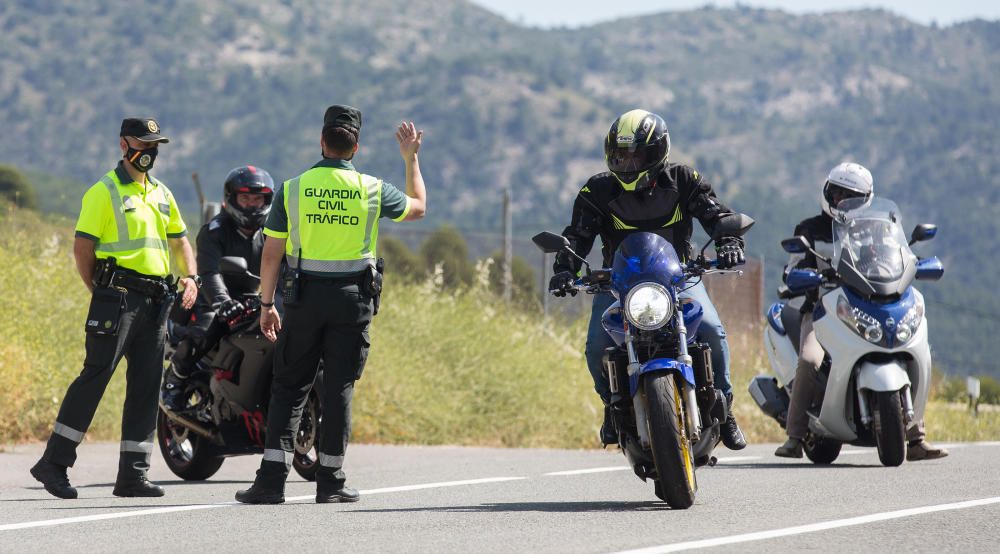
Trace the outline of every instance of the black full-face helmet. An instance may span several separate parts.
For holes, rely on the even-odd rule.
[[[666,123],[659,115],[643,110],[637,109],[625,113],[614,121],[605,140],[604,147],[606,162],[609,169],[626,191],[642,190],[654,186],[658,175],[668,161],[670,147],[670,139]]]
[[[241,228],[250,229],[257,229],[263,225],[271,209],[274,193],[274,181],[267,171],[257,167],[248,165],[235,168],[228,173],[224,184],[225,210]],[[237,196],[242,193],[259,194],[264,196],[265,202],[262,207],[241,207],[237,201]]]

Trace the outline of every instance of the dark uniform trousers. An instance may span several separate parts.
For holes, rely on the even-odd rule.
[[[360,290],[357,279],[325,279],[306,276],[302,281],[299,301],[292,305],[286,305],[282,330],[276,344],[274,374],[269,407],[265,450],[260,477],[272,484],[283,483],[289,471],[294,448],[294,439],[308,394],[316,378],[320,359],[324,364],[321,395],[323,406],[319,443],[319,470],[317,474],[317,486],[336,489],[343,486],[346,478],[342,468],[351,429],[351,404],[355,381],[360,378],[367,358],[370,344],[368,330],[372,317],[372,299]]]
[[[151,458],[158,405],[158,391],[163,370],[165,326],[168,302],[158,302],[141,293],[129,290],[125,298],[125,307],[120,317],[117,335],[86,334],[86,355],[82,372],[68,388],[43,456],[47,460],[58,465],[73,466],[77,456],[76,449],[87,431],[106,388],[122,356],[127,359],[126,392],[122,420],[121,448],[118,477],[121,481],[145,476]]]

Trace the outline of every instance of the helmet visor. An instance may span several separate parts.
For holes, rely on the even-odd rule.
[[[662,152],[655,148],[638,147],[632,150],[626,147],[614,147],[607,150],[607,164],[609,169],[619,177],[622,181],[629,182],[635,181],[642,172],[651,168],[662,160]]]
[[[827,182],[824,188],[824,196],[830,207],[835,208],[843,201],[853,198],[864,198],[869,195],[866,193],[847,188],[832,182]]]

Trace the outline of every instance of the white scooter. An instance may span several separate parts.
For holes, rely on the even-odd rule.
[[[833,259],[828,259],[815,252],[803,236],[782,240],[782,246],[788,253],[812,253],[836,271],[820,273],[808,270],[792,270],[778,295],[787,300],[819,288],[821,297],[813,313],[815,335],[827,354],[817,377],[826,390],[808,409],[810,433],[803,442],[806,456],[816,464],[830,464],[838,457],[843,442],[858,446],[877,446],[880,461],[886,466],[899,466],[906,457],[906,426],[923,418],[931,376],[931,357],[922,294],[911,286],[914,279],[937,280],[943,275],[943,265],[937,257],[918,259],[908,246],[935,237],[936,225],[918,224],[907,243],[900,221],[900,210],[891,200],[876,198],[866,207],[863,199],[847,199],[837,207],[841,215],[833,223]],[[797,364],[801,299],[775,303],[768,309],[764,343],[776,377],[761,375],[752,381],[748,390],[761,409],[784,426]]]

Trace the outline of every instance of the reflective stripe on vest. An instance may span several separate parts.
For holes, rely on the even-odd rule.
[[[116,182],[110,175],[106,175],[100,180],[108,189],[115,217],[117,240],[113,242],[99,242],[96,247],[97,252],[111,253],[138,250],[146,248],[168,251],[168,244],[166,240],[155,237],[145,237],[134,239],[129,239],[129,230],[123,208],[124,200]],[[160,193],[166,203],[166,198],[160,189]]]
[[[381,180],[354,171],[343,169],[315,168],[286,182],[284,198],[289,224],[289,236],[285,246],[288,265],[307,271],[327,273],[352,273],[361,271],[375,264],[375,242],[380,205]],[[357,224],[348,223],[357,217]],[[361,227],[361,217],[365,223]],[[301,267],[299,256],[301,251]]]

